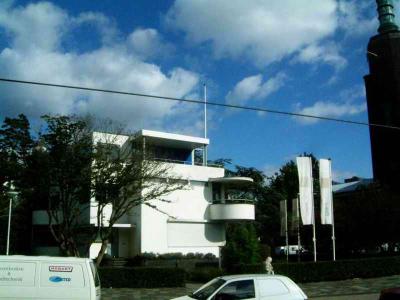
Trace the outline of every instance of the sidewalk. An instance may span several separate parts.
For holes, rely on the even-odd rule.
[[[391,287],[400,286],[400,275],[396,276],[385,277],[366,279],[355,279],[340,281],[311,283],[299,284],[299,285],[307,295],[310,298],[320,297],[368,294],[378,294],[382,289]],[[190,293],[197,289],[202,284],[187,284],[185,288],[168,288],[146,289],[102,289],[102,300],[108,300],[167,300],[176,297],[182,296]]]

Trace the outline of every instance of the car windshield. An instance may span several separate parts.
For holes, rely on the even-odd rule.
[[[198,290],[192,294],[191,293],[190,297],[201,300],[205,300],[206,299],[211,295],[220,287],[226,282],[225,280],[218,278],[212,280],[206,284]]]

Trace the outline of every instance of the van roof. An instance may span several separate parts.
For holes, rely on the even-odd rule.
[[[28,260],[33,261],[31,260],[38,261],[53,261],[60,262],[64,261],[71,262],[85,262],[90,260],[92,259],[86,258],[68,257],[64,257],[44,256],[35,256],[15,255],[7,255],[9,256],[4,255],[0,255],[0,260],[19,260],[23,261],[24,260]]]

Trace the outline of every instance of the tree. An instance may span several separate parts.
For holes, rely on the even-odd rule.
[[[2,126],[0,130],[0,206],[0,215],[8,206],[8,196],[7,194],[11,181],[18,191],[24,183],[22,179],[23,175],[27,168],[27,160],[33,145],[33,141],[30,132],[30,127],[28,119],[21,113],[17,118],[5,118]]]
[[[83,222],[84,214],[89,210],[90,188],[90,179],[92,156],[92,134],[85,121],[79,118],[63,116],[43,116],[42,118],[46,121],[47,125],[46,131],[39,136],[42,143],[42,150],[35,151],[32,163],[39,162],[43,165],[38,169],[42,172],[41,177],[46,178],[46,182],[36,182],[36,192],[41,191],[47,198],[47,203],[46,208],[49,219],[49,228],[62,253],[68,256],[80,256],[77,243],[77,236],[80,232],[83,226]]]
[[[169,165],[153,160],[149,152],[145,152],[145,147],[141,138],[136,135],[131,136],[123,146],[117,146],[117,140],[121,135],[109,134],[103,134],[99,141],[94,146],[94,158],[91,169],[93,197],[95,198],[95,205],[97,209],[97,234],[96,238],[101,240],[101,248],[98,254],[96,265],[100,264],[112,234],[112,227],[122,216],[129,212],[135,207],[142,204],[147,205],[157,210],[156,204],[151,200],[166,201],[162,197],[171,192],[184,187],[183,181],[176,177],[174,179]]]
[[[261,262],[260,247],[256,231],[253,224],[249,222],[239,222],[237,223],[232,223],[227,226],[227,239],[226,246],[222,248],[223,266],[229,270],[235,267],[235,265],[242,264],[253,264]]]
[[[31,212],[29,209],[29,204],[24,196],[27,187],[24,179],[27,173],[29,158],[34,142],[30,133],[30,127],[28,119],[21,113],[17,118],[5,118],[0,131],[0,216],[1,228],[7,228],[7,219],[11,184],[18,194],[18,198],[13,201],[12,235],[10,251],[24,252],[26,248],[26,241],[29,240],[29,224],[31,224]],[[5,232],[1,231],[0,236],[1,246],[5,246]]]

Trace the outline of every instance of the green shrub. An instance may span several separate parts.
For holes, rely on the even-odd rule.
[[[239,264],[231,266],[228,271],[230,275],[231,274],[261,274],[266,272],[265,270],[265,266],[263,263],[259,263],[257,264]]]
[[[194,269],[188,272],[187,275],[188,280],[192,282],[198,282],[203,283],[207,282],[216,277],[218,277],[223,275],[226,273],[218,268],[207,267],[209,268],[202,268]]]
[[[211,253],[208,253],[204,255],[204,259],[211,260],[212,260],[216,259],[216,256],[215,255]]]
[[[159,259],[164,259],[168,260],[175,259],[180,259],[184,258],[184,256],[181,252],[178,252],[174,253],[168,253],[160,254],[156,257]]]
[[[285,275],[297,282],[331,281],[355,278],[366,278],[387,276],[399,274],[400,272],[400,257],[386,257],[384,258],[374,258],[351,260],[342,260],[334,262],[330,261],[316,262],[285,263],[273,264],[275,274]]]
[[[145,260],[144,256],[137,255],[135,256],[127,259],[127,263],[126,266],[129,267],[141,267],[145,265],[146,258]]]
[[[219,262],[217,261],[200,261],[195,263],[195,268],[218,268],[219,266]]]
[[[169,287],[181,287],[185,285],[185,271],[179,268],[149,268],[145,267],[141,268],[116,268],[104,267],[99,269],[99,273],[102,287],[125,288],[146,288]]]

